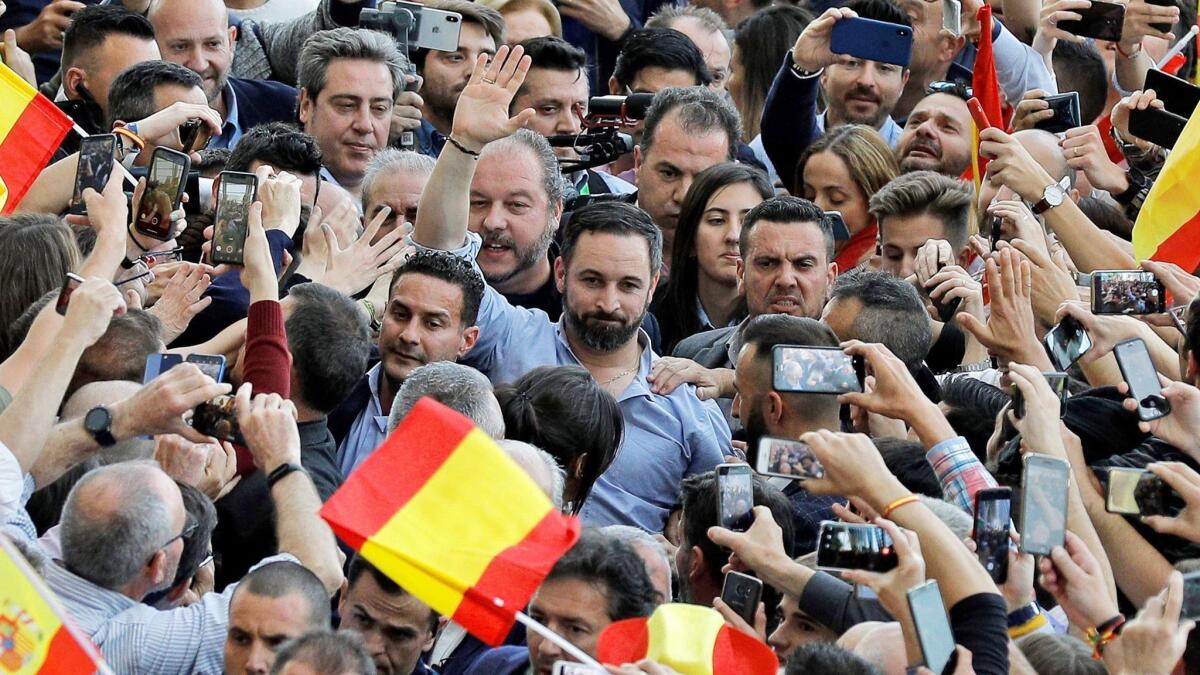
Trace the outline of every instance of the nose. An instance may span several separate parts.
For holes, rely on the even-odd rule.
[[[269,673],[274,661],[274,653],[267,649],[265,645],[259,641],[255,641],[252,645],[246,662],[245,671],[248,675],[266,675]]]
[[[417,324],[417,320],[411,318],[399,335],[399,339],[404,342],[411,345],[417,345],[420,341],[420,333]]]
[[[205,70],[208,64],[203,52],[202,46],[196,43],[186,54],[186,59],[183,65],[189,69],[199,74]]]
[[[572,107],[563,107],[558,114],[556,122],[555,131],[558,134],[578,134],[582,129],[582,124]]]
[[[353,129],[357,132],[365,134],[371,133],[373,130],[370,107],[364,104],[357,110],[353,120]]]
[[[785,262],[780,267],[778,275],[775,280],[775,286],[781,290],[791,289],[799,286],[799,275],[795,266]]]
[[[374,657],[384,654],[384,642],[379,631],[373,629],[359,633],[363,638],[369,654]]]
[[[681,205],[693,181],[693,176],[687,175],[677,182],[675,189],[672,193],[672,201],[675,206]]]
[[[495,201],[488,207],[480,224],[481,229],[492,232],[505,229],[507,228],[507,223],[503,211],[503,206],[501,202]]]
[[[614,313],[620,310],[619,296],[614,285],[605,285],[604,290],[599,293],[596,300],[597,307],[602,310],[608,313]]]
[[[899,278],[905,279],[915,274],[915,255],[905,253],[902,260],[900,269]]]

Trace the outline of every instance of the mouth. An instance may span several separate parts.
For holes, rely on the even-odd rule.
[[[787,313],[801,309],[802,305],[800,298],[793,296],[777,296],[770,299],[770,304],[771,308],[775,309],[782,313]]]
[[[375,150],[373,146],[361,143],[344,143],[345,147],[354,153],[371,155]]]
[[[921,144],[910,146],[906,154],[907,157],[912,158],[926,157],[932,159],[937,159],[938,155],[936,150],[928,145]]]
[[[392,359],[404,363],[409,363],[421,365],[424,365],[425,361],[420,356],[392,350],[390,352]]]
[[[739,254],[735,253],[727,253],[720,256],[721,259],[727,261],[731,264],[735,264],[741,259]]]
[[[487,242],[482,245],[480,250],[482,254],[492,257],[499,257],[507,254],[513,248],[506,244],[495,242]]]

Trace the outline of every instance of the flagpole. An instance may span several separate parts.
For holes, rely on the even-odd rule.
[[[1200,27],[1192,26],[1187,33],[1178,40],[1163,56],[1156,65],[1156,69],[1161,69],[1177,54],[1183,51],[1187,46],[1196,36],[1200,31]]]
[[[137,181],[127,169],[123,165],[118,162],[114,162],[122,173],[125,180],[128,181],[131,186],[136,187]],[[73,130],[82,138],[88,138],[90,135],[76,123],[73,123]]]
[[[528,628],[554,643],[568,654],[582,663],[597,669],[602,673],[607,671],[601,664],[564,638],[522,612],[518,610],[515,614],[517,620]]]

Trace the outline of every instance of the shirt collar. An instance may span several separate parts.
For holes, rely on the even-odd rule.
[[[646,379],[651,370],[653,359],[653,351],[649,337],[640,326],[637,335],[637,340],[642,349],[640,357],[637,375],[617,399],[619,403],[632,398],[643,396],[653,396]],[[566,336],[566,310],[564,306],[564,313],[555,324],[555,334],[560,347],[568,352],[575,361],[582,367],[582,363],[574,353]]]
[[[226,104],[227,114],[222,127],[222,135],[232,134],[236,130],[240,128],[238,106],[235,92],[233,88],[227,81],[222,91],[223,96]]]
[[[370,411],[370,415],[377,416],[382,415],[382,409],[380,395],[380,385],[382,374],[382,360],[367,372],[368,383],[371,399],[371,404],[374,409]]]

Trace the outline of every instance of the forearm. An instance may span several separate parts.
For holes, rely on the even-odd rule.
[[[1147,72],[1154,67],[1153,60],[1140,49],[1132,58],[1126,58],[1118,52],[1115,58],[1115,75],[1118,86],[1125,91],[1134,91],[1141,90],[1144,85]],[[1123,45],[1118,49],[1124,49]]]
[[[928,450],[943,442],[954,438],[958,435],[937,406],[925,400],[918,410],[906,420],[918,437],[923,446]]]
[[[74,153],[46,167],[39,175],[15,209],[15,213],[39,213],[60,214],[66,211],[72,196],[74,185],[74,178],[78,163],[78,153]]]
[[[10,394],[15,396],[30,376],[40,368],[43,359],[52,342],[53,337],[60,331],[64,319],[53,308],[54,303],[50,303],[41,311],[32,324],[25,338],[9,358],[0,363],[0,386],[4,387]]]
[[[1070,257],[1081,272],[1089,272],[1099,269],[1137,269],[1136,261],[1107,237],[1103,233],[1071,200],[1065,200],[1061,206],[1046,211],[1044,215],[1048,227],[1055,233]]]
[[[1040,19],[1039,15],[1042,7],[1041,0],[1003,0],[1003,25],[1014,37],[1024,43],[1036,33]]]
[[[80,276],[87,278],[95,277],[110,280],[115,280],[127,255],[127,237],[124,230],[125,224],[107,225],[98,234],[96,244],[91,253],[80,267],[79,272]]]
[[[1044,58],[1031,47],[1018,39],[1001,24],[998,36],[994,43],[994,48],[997,78],[999,83],[1010,101],[1019,101],[1026,91],[1040,88],[1050,94],[1058,93],[1057,87],[1052,71],[1047,68]],[[1032,21],[1036,24],[1039,7],[1034,7]]]
[[[1105,580],[1105,587],[1111,599],[1116,603],[1116,586],[1113,568],[1105,543],[1113,543],[1098,529],[1096,516],[1098,508],[1100,513],[1104,513],[1104,499],[1095,488],[1090,474],[1091,470],[1082,453],[1081,449],[1071,446],[1064,451],[1074,474],[1069,490],[1068,513],[1067,527],[1079,537],[1098,562]]]
[[[336,542],[332,532],[326,523],[316,515],[321,507],[321,501],[309,476],[304,471],[295,471],[276,482],[271,489],[271,494],[276,510],[276,532],[280,551],[292,554],[308,569],[318,576],[331,598],[341,586],[343,580],[342,569],[338,559]],[[267,467],[263,467],[264,472],[269,472]]]
[[[75,371],[78,361],[86,347],[72,336],[63,334],[60,330],[47,357],[39,363],[38,376],[27,381],[14,398],[11,404],[0,416],[0,442],[7,446],[17,459],[22,471],[29,472],[34,465],[46,442],[67,388]]]
[[[101,447],[84,428],[82,417],[57,424],[52,430],[42,452],[30,471],[38,489],[48,486],[68,471],[93,455]]]
[[[923,504],[915,501],[895,509],[889,517],[899,526],[916,532],[920,538],[922,551],[926,564],[926,577],[938,579],[945,606],[950,607],[966,597],[980,593],[998,593],[994,583],[975,557],[962,543],[949,528],[945,525]],[[893,479],[895,487],[880,493],[881,498],[870,498],[871,506],[881,513],[895,500],[910,493]]]
[[[412,235],[413,242],[429,248],[441,250],[451,250],[461,247],[466,237],[469,213],[469,192],[477,161],[448,142],[443,149],[420,199],[417,218]]]
[[[1087,364],[1081,364],[1080,367],[1087,381],[1092,387],[1113,386],[1123,381],[1114,356],[1109,354]]]
[[[816,127],[816,101],[819,77],[800,78],[791,68],[792,59],[790,52],[772,84],[764,105],[760,129],[764,149],[787,189],[792,190],[801,177],[795,175],[796,164],[801,154],[815,139],[819,133]]]

